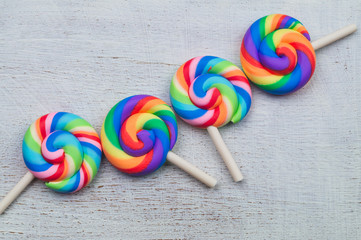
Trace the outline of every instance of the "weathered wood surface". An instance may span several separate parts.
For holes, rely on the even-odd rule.
[[[250,113],[242,122],[222,128],[221,133],[242,170],[245,180],[240,183],[234,183],[205,130],[195,129],[179,120],[179,139],[173,151],[219,179],[219,186],[215,189],[209,189],[169,163],[151,176],[139,178],[129,177],[117,171],[104,158],[96,179],[85,189],[73,195],[61,195],[47,189],[41,181],[35,180],[0,218],[0,238],[7,239],[29,238],[34,239],[224,239],[361,239],[361,136],[360,31],[353,35],[317,52],[317,67],[312,81],[298,93],[282,97],[270,96],[253,87],[254,100]],[[26,172],[21,153],[21,142],[26,129],[38,117],[51,111],[69,111],[84,117],[99,131],[105,114],[118,100],[133,94],[152,94],[169,102],[168,90],[172,75],[181,64],[192,57],[200,55],[213,55],[225,58],[239,65],[239,48],[242,37],[249,25],[258,18],[271,13],[285,13],[302,20],[314,40],[349,23],[361,23],[361,1],[235,1],[82,1],[10,1],[0,1],[0,199],[4,196]]]

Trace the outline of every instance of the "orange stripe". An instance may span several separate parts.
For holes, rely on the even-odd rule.
[[[98,137],[98,134],[95,132],[80,131],[75,131],[71,133],[74,135],[79,134],[83,134],[93,136]]]
[[[188,86],[183,74],[184,64],[177,70],[176,74],[178,82],[182,88],[188,92],[189,86]]]
[[[243,66],[243,67],[247,74],[248,75],[263,77],[271,76],[270,75],[270,73],[266,70],[265,69],[256,67],[252,65],[247,65],[249,64]],[[250,76],[249,76],[250,78],[252,77]]]
[[[105,154],[107,158],[111,163],[114,166],[119,169],[128,169],[133,168],[137,166],[143,161],[146,156],[147,155],[139,156],[141,157],[136,157],[129,159],[123,159],[113,155],[112,154],[104,151]]]
[[[85,182],[84,182],[84,186],[86,185],[91,181],[92,177],[90,174],[90,171],[89,173],[88,169],[84,163],[82,165],[82,170],[83,168],[86,173],[86,176],[84,173],[84,181],[87,181]]]
[[[224,76],[222,77],[228,78],[236,76],[243,76],[243,72],[241,70],[237,69],[234,70],[230,71],[229,71],[221,75]]]
[[[35,127],[37,134],[41,141],[42,143],[44,139],[41,133],[40,126],[40,118],[38,118],[35,123]]]
[[[65,179],[66,176],[68,172],[69,167],[67,161],[64,161],[63,164],[64,164],[63,167],[64,165],[64,170],[62,174],[56,181],[59,181]]]
[[[147,102],[140,110],[139,112],[149,112],[150,109],[155,106],[161,104],[166,104],[165,102],[160,99],[156,98],[152,99],[152,100]]]
[[[137,143],[136,128],[137,122],[140,116],[139,114],[137,115],[133,115],[131,116],[131,120],[127,119],[125,125],[125,133],[123,130],[122,132],[125,136],[126,138],[127,136],[135,143]]]
[[[270,32],[273,32],[276,28],[277,30],[279,19],[283,16],[280,14],[275,14],[272,19],[271,28]]]
[[[225,122],[228,110],[227,111],[226,105],[223,101],[219,106],[219,116],[214,125],[215,126],[219,126],[223,124]]]

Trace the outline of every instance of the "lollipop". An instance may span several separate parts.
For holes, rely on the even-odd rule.
[[[242,42],[240,58],[243,69],[248,78],[257,86],[266,92],[277,95],[282,95],[294,92],[303,87],[311,78],[315,68],[316,63],[315,50],[323,47],[354,32],[357,28],[355,24],[350,25],[320,39],[311,43],[309,34],[304,26],[297,20],[289,16],[281,14],[273,14],[262,18],[252,24],[245,34]]]
[[[45,181],[45,185],[55,191],[63,193],[70,193],[78,191],[89,184],[97,173],[100,164],[102,151],[99,137],[93,127],[87,121],[76,115],[64,112],[54,112],[43,116],[38,119],[30,126],[25,134],[23,142],[23,157],[26,165],[29,171],[13,189],[9,193],[0,204],[0,215],[35,177],[41,180]]]
[[[127,98],[121,101],[114,106],[106,116],[101,132],[101,140],[105,155],[112,165],[121,171],[128,174],[136,176],[140,176],[152,173],[161,167],[166,160],[174,164],[210,187],[214,187],[217,181],[215,179],[184,160],[170,151],[176,142],[177,138],[177,124],[175,116],[170,107],[163,101],[155,97],[147,95],[136,95]]]
[[[173,78],[171,83],[170,90],[171,103],[176,113],[186,122],[194,126],[201,128],[206,128],[229,170],[235,182],[243,180],[243,177],[239,168],[232,157],[221,136],[217,128],[225,125],[230,122],[236,123],[244,118],[248,112],[251,104],[251,91],[249,83],[243,72],[236,66],[232,63],[221,58],[210,56],[203,56],[194,58],[186,62],[178,69]]]

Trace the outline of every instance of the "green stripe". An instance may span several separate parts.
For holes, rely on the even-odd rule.
[[[168,137],[169,139],[169,131],[167,125],[160,119],[153,119],[149,120],[144,124],[143,129],[147,130],[158,129],[165,133]]]
[[[64,187],[68,183],[70,178],[64,180],[63,181],[51,182],[46,182],[45,185],[51,189],[56,190],[58,190]]]
[[[172,80],[170,89],[170,93],[172,97],[173,98],[179,102],[186,104],[188,104],[193,105],[193,104],[189,98],[189,96],[187,95],[185,95],[178,90],[174,83],[175,80]]]
[[[119,141],[118,136],[119,133],[116,132],[113,123],[114,113],[117,106],[116,104],[110,111],[107,116],[104,122],[104,125],[103,125],[106,136],[111,143],[118,149],[121,149]]]
[[[32,136],[30,129],[30,126],[25,134],[23,142],[32,150],[37,153],[41,154],[41,145],[37,142],[36,142]]]
[[[79,118],[80,119],[76,119],[71,121],[67,124],[66,125],[63,130],[71,132],[70,131],[73,129],[77,127],[82,127],[86,126],[88,127],[92,127],[86,120]]]
[[[261,85],[255,84],[258,86],[263,89],[268,90],[274,90],[280,88],[288,82],[290,77],[292,73],[288,74],[284,76],[278,81],[272,84],[266,85]]]
[[[209,72],[209,73],[218,74],[222,72],[226,69],[230,67],[231,66],[236,66],[230,62],[225,60],[226,61],[223,61],[219,63],[218,63],[212,67],[212,68]]]
[[[94,160],[86,154],[84,156],[84,161],[89,165],[92,170],[93,174],[94,175],[90,176],[92,178],[97,174],[98,168]]]

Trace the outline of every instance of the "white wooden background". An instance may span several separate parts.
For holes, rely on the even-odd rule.
[[[209,189],[169,163],[152,175],[140,178],[130,177],[118,172],[104,157],[97,177],[89,186],[76,194],[64,195],[51,191],[39,180],[34,181],[0,218],[0,239],[30,238],[35,239],[322,239],[361,239],[361,83],[360,74],[361,50],[360,31],[351,36],[317,52],[317,67],[311,82],[296,94],[280,97],[268,95],[253,87],[253,105],[248,115],[242,122],[222,128],[221,133],[241,168],[246,180],[240,183],[234,183],[205,130],[195,129],[179,120],[179,138],[174,151],[220,180],[217,189]],[[100,132],[102,121],[108,111],[117,101],[134,94],[151,94],[170,102],[168,92],[172,75],[183,62],[195,56],[213,55],[225,58],[239,65],[239,50],[242,37],[251,23],[260,17],[273,13],[284,13],[295,17],[305,24],[314,40],[349,23],[361,24],[361,4],[360,0],[322,1],[305,0],[243,1],[115,1],[111,0],[87,1],[25,1],[1,0],[0,8],[0,199],[4,196],[27,171],[22,159],[21,147],[23,135],[30,124],[41,115],[54,111],[69,111],[84,117]]]

